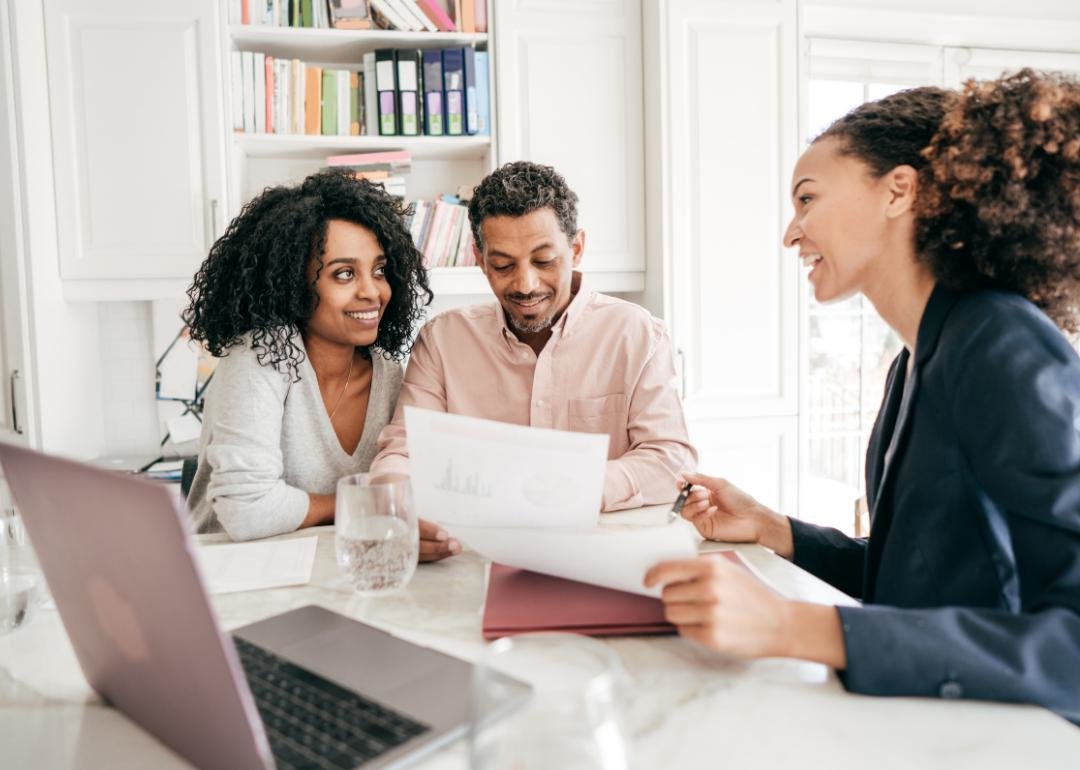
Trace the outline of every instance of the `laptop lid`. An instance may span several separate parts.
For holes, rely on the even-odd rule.
[[[22,516],[82,670],[91,686],[107,701],[199,768],[262,770],[275,766],[254,702],[240,668],[233,645],[220,632],[192,552],[181,512],[164,486],[0,442],[0,464]]]

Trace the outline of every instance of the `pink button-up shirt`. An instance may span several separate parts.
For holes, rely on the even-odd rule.
[[[535,427],[608,434],[610,438],[603,497],[603,510],[616,510],[673,501],[677,493],[676,474],[696,468],[697,453],[689,442],[681,403],[677,390],[671,343],[664,325],[640,306],[584,289],[575,273],[578,292],[552,329],[552,336],[538,356],[509,329],[499,302],[451,310],[440,314],[423,327],[411,354],[394,417],[382,432],[371,473],[409,473],[403,407],[412,406]]]

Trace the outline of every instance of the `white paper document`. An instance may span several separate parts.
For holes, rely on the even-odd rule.
[[[662,587],[645,588],[642,581],[648,569],[663,561],[695,557],[697,553],[695,538],[685,526],[675,525],[627,529],[600,527],[583,530],[476,527],[458,526],[450,528],[451,534],[492,561],[523,569],[638,594],[659,597]]]
[[[195,551],[209,594],[219,594],[305,584],[310,582],[319,537],[312,536],[276,541],[222,544],[200,546]]]
[[[608,445],[608,435],[568,432],[521,426],[408,407],[405,412],[411,481],[417,516],[447,525],[588,528],[596,524],[601,506]]]

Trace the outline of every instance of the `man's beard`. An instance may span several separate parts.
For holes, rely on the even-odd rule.
[[[545,317],[528,321],[523,321],[518,319],[512,314],[508,314],[510,325],[518,332],[526,334],[534,334],[546,330],[552,326],[552,318],[550,315]]]
[[[555,313],[549,313],[548,315],[530,320],[525,320],[518,317],[513,312],[507,311],[506,315],[510,324],[516,332],[527,334],[533,334],[544,331],[553,325]],[[527,295],[513,294],[506,297],[511,303],[515,301],[530,301],[536,299],[548,298],[552,295]]]

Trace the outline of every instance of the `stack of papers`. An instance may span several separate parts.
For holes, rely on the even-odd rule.
[[[208,593],[220,594],[306,584],[310,582],[315,558],[318,536],[311,536],[277,541],[266,541],[202,546],[194,550]]]
[[[587,434],[532,428],[407,407],[405,413],[414,500],[419,517],[437,521],[453,536],[496,563],[605,588],[658,598],[660,589],[646,589],[641,582],[648,569],[661,561],[694,557],[697,539],[683,523],[634,530],[597,527],[601,505],[608,446],[607,434]]]

